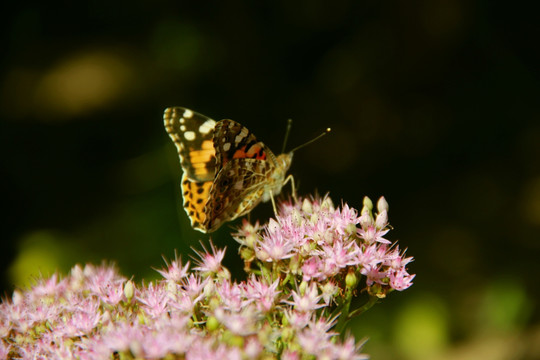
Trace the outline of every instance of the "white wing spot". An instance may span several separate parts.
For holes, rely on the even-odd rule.
[[[180,121],[181,124],[184,124],[185,122],[185,118],[181,117],[179,121]]]
[[[206,134],[213,130],[215,126],[215,121],[213,120],[206,120],[199,128],[199,132],[202,134]]]
[[[235,142],[236,144],[240,143],[245,136],[241,134],[237,135],[235,138]]]
[[[185,139],[189,141],[193,141],[196,137],[196,136],[195,132],[191,131],[186,131],[184,134]]]
[[[187,119],[191,118],[193,116],[193,112],[191,110],[187,109],[184,112],[183,117]]]
[[[225,143],[223,146],[223,150],[225,151],[229,151],[229,150],[231,146],[231,144],[229,143]]]
[[[181,125],[180,128],[180,130],[184,132],[185,130],[186,132],[186,126],[185,125]]]

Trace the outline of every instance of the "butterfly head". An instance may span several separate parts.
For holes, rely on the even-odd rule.
[[[279,168],[283,169],[283,171],[285,174],[290,167],[292,162],[293,155],[293,152],[288,152],[290,153],[284,153],[279,155],[276,160]]]

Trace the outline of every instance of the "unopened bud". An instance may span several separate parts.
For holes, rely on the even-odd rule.
[[[293,221],[293,225],[297,227],[299,227],[302,225],[303,219],[299,211],[295,208],[294,208],[291,214],[291,217]]]
[[[326,196],[321,204],[321,207],[320,207],[322,211],[333,211],[334,209],[333,203],[329,196]]]
[[[288,270],[293,274],[298,274],[299,272],[299,267],[300,263],[299,259],[299,255],[297,253],[297,255],[292,257],[289,262]]]
[[[299,291],[302,296],[304,295],[309,286],[307,282],[306,281],[302,281],[299,287]]]
[[[206,324],[206,328],[210,331],[214,331],[218,329],[219,327],[219,321],[213,316],[211,316],[207,319]]]
[[[218,279],[223,279],[227,280],[231,279],[231,275],[230,271],[226,268],[222,266],[221,266],[219,271],[217,275]]]
[[[379,213],[383,211],[384,211],[388,212],[389,208],[389,206],[385,198],[381,196],[377,203],[377,208]]]
[[[350,223],[346,226],[345,231],[345,233],[348,237],[356,235],[357,231],[357,229],[356,224],[352,223]]]
[[[358,283],[358,278],[354,271],[354,270],[351,269],[347,274],[345,279],[346,287],[349,289],[355,289]]]
[[[378,213],[376,218],[375,225],[377,229],[381,229],[385,228],[388,224],[388,217],[387,212],[388,211],[384,210]]]
[[[124,295],[129,302],[133,297],[134,295],[134,286],[132,281],[130,280],[128,280],[125,284],[123,289]]]
[[[229,345],[238,347],[242,347],[244,343],[244,338],[229,331],[225,331],[223,334],[222,338],[225,343]]]
[[[311,201],[307,200],[309,199],[304,199],[302,205],[302,209],[305,213],[310,214],[313,212],[313,209]]]
[[[239,252],[241,257],[244,261],[253,261],[255,257],[255,253],[253,249],[254,248],[242,247],[241,247]]]
[[[373,204],[369,197],[365,196],[363,200],[363,207],[361,211],[361,214],[365,214],[366,213],[371,214],[373,208]]]

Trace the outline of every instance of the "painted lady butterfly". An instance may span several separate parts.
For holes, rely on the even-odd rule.
[[[192,227],[204,233],[213,232],[224,223],[235,219],[250,212],[260,201],[267,201],[280,193],[283,186],[290,178],[285,175],[291,164],[293,151],[276,156],[245,127],[234,121],[225,119],[217,122],[201,114],[182,107],[170,107],[164,111],[164,122],[166,130],[177,147],[183,172],[181,185],[185,210],[190,218]]]

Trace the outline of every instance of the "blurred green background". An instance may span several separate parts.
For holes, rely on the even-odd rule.
[[[540,359],[540,334],[538,270],[540,247],[540,99],[538,38],[540,33],[535,11],[510,3],[458,0],[367,1],[203,1],[140,1],[122,2],[28,1],[3,5],[0,123],[2,202],[2,295],[29,282],[36,273],[67,272],[75,263],[114,261],[125,275],[138,281],[156,278],[153,268],[163,266],[162,256],[173,258],[175,249],[186,259],[203,235],[192,230],[181,206],[179,187],[181,172],[175,148],[163,129],[162,112],[166,106],[186,106],[216,119],[232,118],[247,126],[277,153],[281,148],[287,118],[295,119],[288,144],[296,146],[331,126],[332,134],[296,153],[291,170],[304,194],[329,192],[337,205],[342,200],[360,209],[363,196],[385,196],[390,205],[391,240],[398,240],[416,260],[409,269],[418,276],[412,289],[394,294],[350,325],[357,338],[371,337],[364,349],[375,359]],[[228,246],[227,266],[233,269],[240,263],[227,226],[211,236],[219,246]],[[251,217],[265,219],[272,214],[270,204],[259,206]]]

